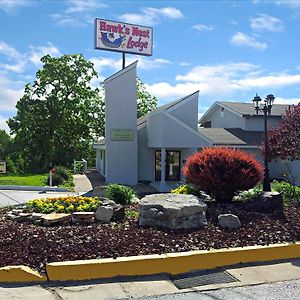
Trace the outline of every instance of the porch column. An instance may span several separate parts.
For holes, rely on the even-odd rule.
[[[165,182],[166,174],[165,175],[166,167],[166,150],[165,148],[161,148],[161,175],[160,188],[160,192],[162,192],[166,191],[166,180]]]

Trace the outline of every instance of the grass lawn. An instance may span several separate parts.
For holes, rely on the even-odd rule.
[[[47,177],[48,174],[30,175],[5,175],[1,174],[0,177],[0,185],[8,185],[27,186],[45,186]]]

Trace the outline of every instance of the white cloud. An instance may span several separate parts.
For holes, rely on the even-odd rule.
[[[15,13],[16,10],[23,7],[28,6],[32,4],[32,1],[30,0],[0,0],[0,9],[9,14]]]
[[[183,18],[183,14],[182,13],[179,9],[172,7],[166,7],[159,9],[151,7],[149,7],[141,9],[141,13],[126,13],[120,16],[120,20],[125,22],[137,24],[152,25],[159,23],[163,18],[172,19],[178,19]]]
[[[9,128],[6,122],[7,120],[7,119],[0,115],[0,129],[5,130],[8,134],[9,132]]]
[[[206,25],[202,24],[197,24],[193,26],[193,28],[199,31],[212,31],[213,29],[213,27],[211,26]]]
[[[296,9],[300,8],[300,1],[298,0],[275,0],[275,1],[273,0],[274,3],[281,6],[285,6],[292,9]]]
[[[94,19],[89,13],[95,13],[95,11],[107,7],[107,5],[102,2],[98,0],[68,0],[66,2],[68,6],[65,10],[49,15],[54,20],[57,25],[62,26],[80,27],[84,27],[88,24],[93,23]]]
[[[239,94],[259,89],[264,90],[277,90],[288,87],[297,86],[300,84],[300,74],[291,74],[283,72],[276,74],[267,73],[258,65],[242,62],[238,63],[228,63],[217,65],[202,65],[194,68],[185,74],[176,76],[176,83],[173,85],[167,82],[159,82],[147,85],[149,92],[159,98],[181,97],[200,89],[200,95],[207,97],[218,97],[218,98],[230,96],[237,92]],[[288,99],[287,103],[295,103],[296,99]],[[279,100],[283,101],[281,97]]]
[[[250,25],[253,30],[258,31],[263,31],[280,32],[284,30],[284,26],[282,21],[279,19],[275,17],[267,15],[268,14],[258,14],[258,16],[250,20]]]
[[[298,98],[286,98],[276,97],[275,99],[275,103],[278,104],[296,104],[300,103],[300,97]]]
[[[41,61],[40,60],[43,56],[48,54],[52,56],[60,56],[61,54],[61,53],[57,47],[55,46],[50,42],[48,42],[46,46],[36,46],[36,47],[31,45],[30,48],[31,48],[31,52],[29,56],[29,60],[35,65],[41,65]]]
[[[99,57],[101,58],[91,58],[90,60],[94,65],[95,68],[100,75],[101,77],[101,74],[105,68],[109,68],[115,71],[120,70],[122,67],[122,59],[117,60],[109,58]],[[139,69],[148,70],[158,69],[163,67],[171,63],[169,60],[163,59],[161,58],[151,59],[140,57],[138,61],[138,67]],[[128,65],[136,61],[136,58],[127,58],[126,61],[126,65]]]
[[[258,41],[253,37],[241,32],[238,32],[232,36],[230,41],[232,45],[237,46],[244,46],[254,48],[259,50],[263,50],[267,49],[268,46],[267,43]]]

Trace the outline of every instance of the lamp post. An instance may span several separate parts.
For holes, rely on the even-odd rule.
[[[256,95],[252,101],[253,101],[254,106],[257,116],[259,111],[262,111],[264,115],[264,130],[265,148],[264,167],[264,171],[263,190],[266,191],[271,191],[270,181],[269,177],[268,156],[268,136],[267,119],[270,114],[271,116],[271,112],[273,104],[275,97],[271,94],[267,95],[262,105],[261,106],[259,102],[263,100],[256,94]]]

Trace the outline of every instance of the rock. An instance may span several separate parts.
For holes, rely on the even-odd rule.
[[[110,199],[106,198],[101,198],[103,204],[101,205],[106,206],[111,206],[112,208],[116,208],[118,207],[118,203],[117,205],[116,202]]]
[[[225,228],[231,230],[237,229],[241,227],[241,223],[238,217],[239,216],[237,216],[233,214],[221,214],[219,215],[218,216],[218,223],[220,227]]]
[[[12,209],[11,213],[15,215],[18,215],[24,211],[21,209]]]
[[[124,220],[125,216],[125,208],[121,205],[116,205],[118,206],[114,208],[113,213],[112,220],[118,222],[120,222]]]
[[[136,197],[133,197],[130,202],[131,203],[135,204],[140,202],[140,199]]]
[[[139,205],[139,225],[141,226],[164,227],[172,229],[177,229],[186,228],[184,229],[204,227],[207,223],[206,218],[206,213],[207,205],[198,197],[193,195],[177,194],[168,193],[164,194],[156,194],[148,195],[141,199]]]
[[[271,214],[283,215],[283,198],[281,194],[277,192],[264,192],[256,198],[252,200],[250,200],[244,204],[244,208],[248,211],[264,213]]]
[[[113,208],[110,206],[99,206],[96,211],[95,216],[96,220],[101,222],[104,223],[109,223],[113,215]]]
[[[75,223],[86,223],[90,224],[94,222],[95,220],[95,213],[93,212],[76,212],[72,213],[72,222]]]
[[[6,215],[6,218],[14,221],[20,222],[24,221],[25,218],[21,216],[13,214],[14,213],[10,212]]]
[[[45,225],[49,225],[59,223],[65,223],[69,222],[71,218],[71,214],[65,213],[53,213],[45,215],[42,219],[43,220]]]
[[[31,220],[34,222],[41,219],[45,216],[45,214],[33,212],[31,215]]]

